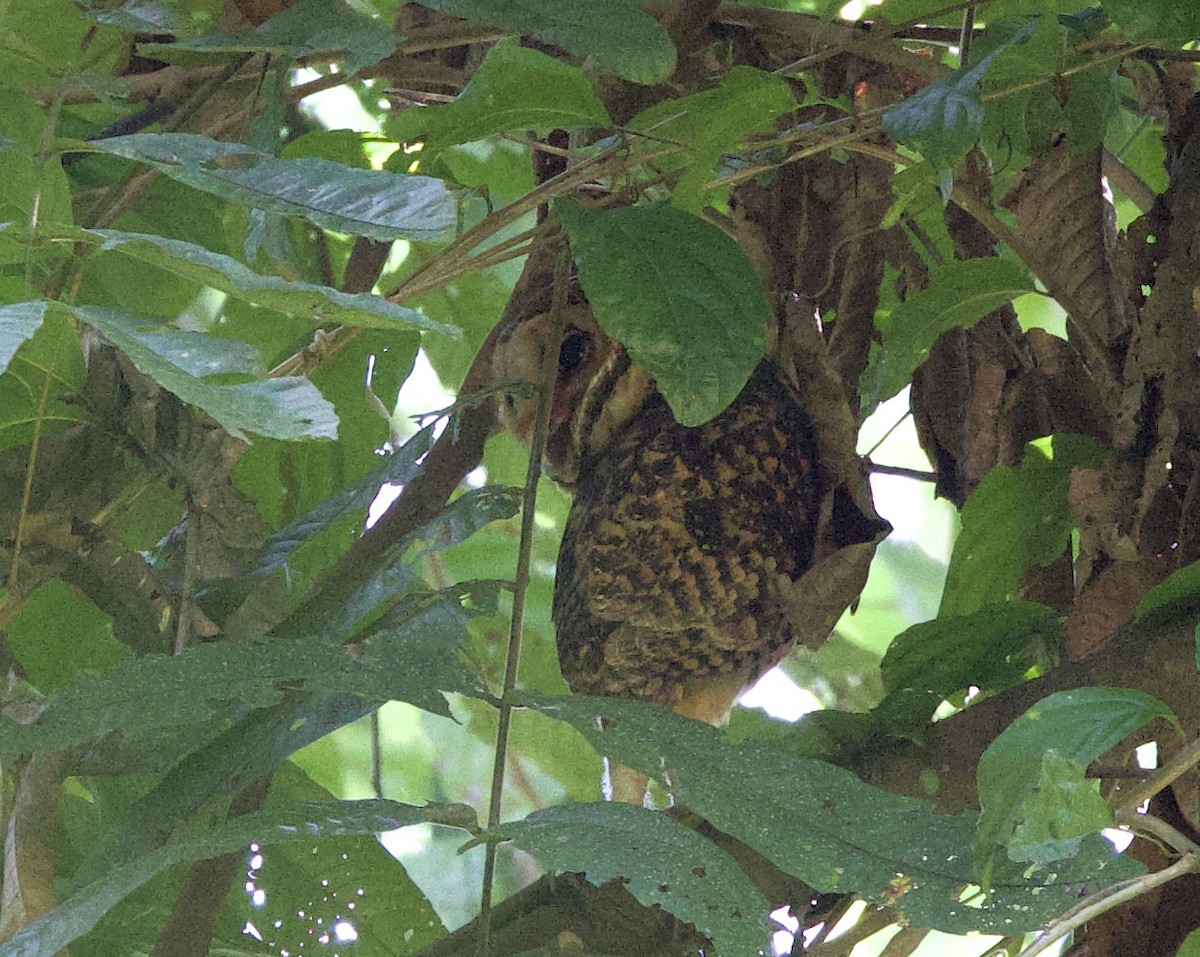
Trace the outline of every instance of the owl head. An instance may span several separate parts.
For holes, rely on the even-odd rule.
[[[551,313],[542,313],[513,322],[496,340],[493,356],[493,385],[502,392],[498,414],[502,426],[527,445],[531,440],[536,418],[538,378],[548,349],[557,352],[557,371],[543,462],[544,472],[568,490],[573,489],[582,471],[636,415],[655,392],[652,378],[630,360],[624,347],[601,329],[586,303],[566,306],[560,338],[556,333],[559,327]]]

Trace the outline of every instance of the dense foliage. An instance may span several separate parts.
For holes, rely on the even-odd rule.
[[[0,955],[399,954],[726,954],[782,952],[842,953],[871,936],[871,953],[1036,953],[1070,934],[1092,954],[1196,952],[1200,697],[1200,471],[1200,101],[1195,94],[1200,11],[1190,0],[1071,2],[882,0],[878,5],[629,0],[298,0],[10,0],[0,4],[0,650],[9,678],[0,714],[5,829]],[[809,330],[796,350],[828,392],[816,425],[850,462],[855,431],[897,534],[878,547],[863,597],[820,650],[795,652],[781,668],[820,708],[794,724],[743,708],[721,732],[640,703],[569,696],[557,670],[549,611],[556,543],[569,504],[507,436],[488,437],[491,395],[472,360],[496,323],[569,268],[601,322],[652,375],[681,423],[705,423],[733,400],[785,321]],[[598,801],[599,754],[671,779],[669,813]],[[807,579],[816,621],[846,606],[844,563]],[[369,532],[365,517],[382,486],[400,497]],[[908,450],[880,438],[899,419],[915,439]],[[1133,748],[1153,741],[1158,765],[1142,771]],[[1118,826],[1133,840],[1121,854],[1100,832]]]

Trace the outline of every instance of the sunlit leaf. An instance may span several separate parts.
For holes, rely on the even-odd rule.
[[[113,636],[113,618],[59,581],[49,581],[36,590],[6,626],[5,639],[7,647],[20,664],[29,681],[41,691],[48,692],[67,683],[79,673],[101,673],[111,665],[129,656],[131,650]]]
[[[969,328],[993,311],[1036,288],[1027,269],[1019,262],[992,257],[958,260],[930,267],[928,287],[911,294],[888,314],[879,316],[878,325],[883,342],[872,349],[872,362],[862,379],[863,392],[876,401],[883,401],[895,395],[909,383],[917,367],[927,359],[931,348],[942,333],[955,328]]]
[[[88,410],[79,403],[70,401],[84,383],[87,374],[76,325],[70,316],[59,310],[51,309],[44,313],[40,325],[18,343],[5,371],[0,377],[0,450],[30,441],[37,429],[43,437],[67,427],[89,421]],[[6,326],[13,339],[21,338],[37,305],[21,304],[14,323],[12,314],[8,312]]]
[[[1055,436],[1052,459],[1040,446],[1030,445],[1019,468],[999,465],[991,469],[971,494],[962,510],[962,530],[955,542],[938,617],[967,615],[995,602],[1014,596],[1028,567],[1048,565],[1068,547],[1074,516],[1067,497],[1072,466],[1098,463],[1104,456],[1099,444],[1082,437]]]
[[[445,237],[456,223],[456,205],[442,181],[428,177],[354,169],[314,157],[283,161],[236,143],[224,143],[196,134],[166,133],[162,134],[135,134],[96,141],[93,148],[149,165],[172,178],[226,200],[281,215],[303,217],[324,228],[383,241],[399,239],[432,240]]]
[[[700,188],[715,175],[721,153],[738,149],[748,134],[772,129],[779,117],[798,106],[791,88],[782,77],[747,66],[736,66],[723,76],[717,88],[658,103],[634,117],[627,126],[670,143],[682,143],[687,151],[679,157],[668,156],[658,162],[665,170],[681,167],[685,171],[672,192],[672,203],[696,213],[706,204]]]
[[[255,374],[261,371],[259,356],[244,343],[163,327],[154,321],[110,310],[81,306],[70,310],[78,319],[94,327],[120,348],[140,371],[184,401],[200,407],[237,438],[249,432],[280,439],[337,438],[337,417],[330,405],[305,377],[288,377],[232,383],[208,380],[211,375],[234,372]]]

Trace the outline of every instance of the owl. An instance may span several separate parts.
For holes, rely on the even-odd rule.
[[[713,725],[723,724],[738,694],[781,660],[795,642],[784,596],[814,561],[818,509],[826,486],[817,461],[813,427],[788,379],[770,359],[763,360],[734,402],[713,420],[694,428],[679,424],[649,375],[596,322],[585,304],[569,308],[560,342],[548,314],[514,324],[497,342],[494,362],[499,386],[535,382],[547,348],[559,351],[543,471],[574,494],[558,557],[553,604],[558,654],[564,678],[574,692],[645,700]],[[520,439],[529,441],[538,405],[530,390],[507,389],[501,402],[500,421]],[[631,793],[617,797],[641,803],[635,778]]]

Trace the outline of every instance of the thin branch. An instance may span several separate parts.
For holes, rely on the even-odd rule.
[[[1119,800],[1115,806],[1116,810],[1133,810],[1169,786],[1182,775],[1200,763],[1200,740],[1198,738],[1139,783],[1119,792]]]
[[[521,527],[516,566],[506,661],[498,719],[497,736],[487,823],[489,830],[500,823],[509,733],[513,708],[511,695],[515,689],[519,664],[525,605],[529,582],[537,494],[558,369],[558,350],[555,345],[561,337],[567,302],[569,259],[564,250],[556,266],[551,328],[540,371],[537,415],[531,442],[522,503]],[[496,842],[487,842],[482,887],[480,922],[481,926],[480,953],[487,954],[490,941],[492,900],[497,848]]]
[[[868,471],[874,474],[888,475],[902,477],[924,482],[936,483],[939,477],[936,472],[883,464],[868,461]]]
[[[1174,864],[1164,869],[1132,880],[1121,882],[1094,894],[1051,924],[1046,932],[1020,953],[1018,957],[1035,957],[1048,951],[1069,934],[1090,921],[1149,892],[1179,877],[1192,873],[1200,872],[1200,854],[1188,853]]]
[[[1200,846],[1166,821],[1154,815],[1138,813],[1128,809],[1121,809],[1115,816],[1116,823],[1127,827],[1138,835],[1152,837],[1160,841],[1180,856],[1188,854],[1200,854]]]

